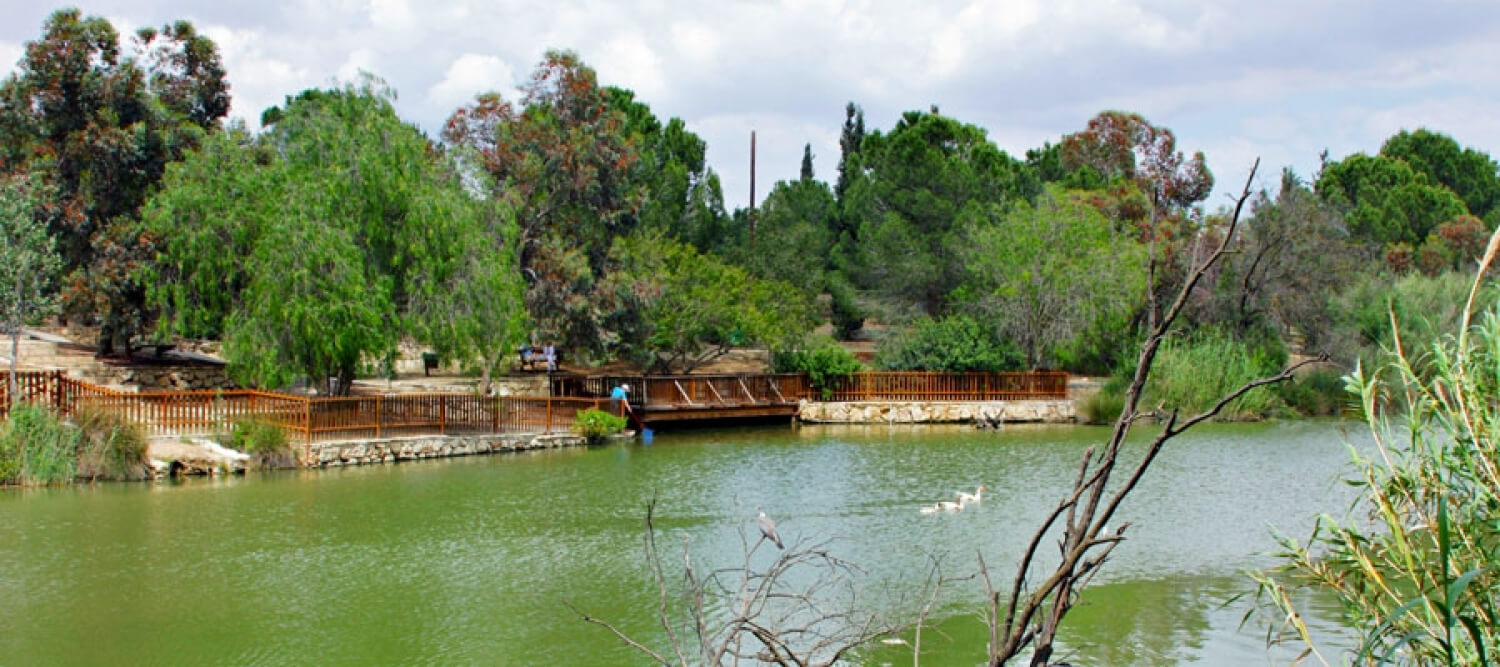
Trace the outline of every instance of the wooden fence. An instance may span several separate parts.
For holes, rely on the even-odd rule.
[[[280,426],[288,435],[308,443],[329,440],[439,434],[465,435],[499,433],[555,433],[569,431],[578,412],[591,408],[608,409],[608,399],[565,398],[483,397],[467,394],[403,394],[323,398],[316,398],[249,390],[125,393],[75,380],[57,372],[30,372],[18,374],[21,399],[49,406],[66,415],[84,408],[113,412],[146,429],[151,435],[209,435],[229,432],[236,420],[255,419]],[[10,410],[8,382],[0,382],[0,418]]]
[[[916,401],[979,401],[1004,400],[1067,399],[1069,374],[1063,371],[987,372],[947,373],[946,372],[858,372],[835,383],[830,392],[815,391],[810,385],[801,397],[814,401],[871,401],[875,400]]]
[[[778,374],[558,377],[553,380],[552,394],[586,397],[607,397],[612,387],[625,383],[631,384],[630,400],[633,406],[649,410],[679,409],[707,405],[750,405],[795,403],[800,400],[817,401],[961,401],[1066,399],[1069,375],[1063,371],[994,372],[949,373],[943,372],[896,372],[870,371],[855,373],[839,381],[826,393],[813,387],[805,374]]]

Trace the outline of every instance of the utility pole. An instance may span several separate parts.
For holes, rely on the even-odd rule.
[[[749,248],[752,253],[755,248],[756,214],[755,201],[755,184],[756,140],[756,135],[753,129],[751,133],[750,150],[750,190],[749,213]]]

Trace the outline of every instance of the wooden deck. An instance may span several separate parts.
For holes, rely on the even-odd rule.
[[[975,401],[1057,399],[1067,398],[1068,374],[1057,371],[992,373],[864,372],[853,374],[825,392],[814,389],[804,374],[755,374],[652,376],[561,376],[553,378],[552,395],[589,399],[606,398],[614,386],[630,384],[629,402],[640,421],[646,424],[669,422],[749,418],[790,418],[798,413],[800,401]]]

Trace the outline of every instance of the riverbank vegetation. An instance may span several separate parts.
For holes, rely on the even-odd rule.
[[[582,365],[623,360],[648,371],[690,372],[735,347],[793,350],[823,321],[843,343],[877,344],[874,366],[906,369],[1058,369],[1095,376],[1127,375],[1140,342],[1188,267],[1227,233],[1228,211],[1207,202],[1215,181],[1207,155],[1182,150],[1171,130],[1130,111],[1101,111],[1075,131],[1016,156],[998,148],[985,129],[932,109],[903,113],[890,128],[869,128],[857,103],[844,108],[836,175],[819,179],[808,146],[798,179],[774,184],[763,203],[730,210],[701,139],[678,118],[661,119],[632,91],[608,85],[574,52],[548,51],[516,99],[478,90],[433,137],[397,115],[394,92],[373,76],[319,90],[289,91],[285,103],[264,111],[257,130],[226,120],[230,80],[213,42],[184,21],[142,31],[125,46],[107,20],[64,9],[50,17],[1,91],[0,175],[34,184],[31,218],[46,229],[61,260],[40,300],[56,298],[67,321],[96,326],[103,353],[174,337],[220,339],[234,375],[249,386],[276,387],[304,378],[319,391],[345,393],[359,372],[388,372],[403,341],[414,342],[482,377],[505,371],[521,342],[555,341]],[[1388,344],[1383,315],[1391,306],[1411,337],[1452,326],[1454,312],[1439,308],[1500,218],[1500,178],[1490,155],[1421,127],[1393,135],[1378,151],[1327,159],[1317,174],[1282,172],[1273,187],[1254,191],[1225,258],[1190,296],[1182,315],[1187,340],[1172,342],[1155,390],[1163,400],[1198,401],[1188,373],[1178,388],[1168,365],[1224,360],[1245,370],[1325,352],[1344,370]],[[1266,390],[1225,415],[1260,418],[1324,404]],[[1328,388],[1319,382],[1303,386],[1299,395]]]
[[[1360,490],[1361,502],[1345,516],[1323,515],[1305,542],[1284,538],[1277,568],[1257,575],[1258,593],[1283,641],[1306,641],[1310,654],[1319,651],[1298,614],[1299,591],[1314,590],[1331,594],[1359,634],[1357,662],[1462,665],[1492,664],[1500,651],[1500,462],[1495,440],[1500,424],[1500,310],[1483,297],[1483,271],[1500,249],[1500,235],[1494,236],[1470,293],[1458,299],[1459,323],[1437,343],[1418,347],[1399,340],[1372,367],[1359,367],[1349,378],[1350,390],[1358,395],[1375,447],[1374,451],[1353,450],[1351,483]],[[1392,313],[1397,331],[1401,320]]]
[[[111,413],[102,411],[80,410],[68,422],[44,407],[23,403],[14,406],[8,418],[0,423],[0,485],[14,484],[32,486],[68,483],[77,480],[139,480],[149,477],[146,458],[147,440],[140,428]]]

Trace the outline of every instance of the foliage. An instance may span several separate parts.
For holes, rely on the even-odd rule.
[[[1024,359],[1020,350],[1012,343],[1000,338],[995,330],[966,315],[954,315],[943,318],[918,320],[909,330],[881,341],[874,364],[878,369],[895,371],[910,370],[941,371],[951,372],[1016,370],[1023,367]]]
[[[41,39],[28,43],[17,72],[0,85],[0,127],[7,128],[0,142],[0,173],[31,172],[50,186],[42,214],[57,242],[67,276],[66,308],[69,315],[99,322],[102,351],[125,345],[146,319],[143,287],[133,276],[151,257],[151,238],[134,233],[134,218],[163,175],[166,166],[197,145],[205,130],[216,127],[228,110],[228,88],[215,44],[184,21],[139,32],[132,51],[122,54],[119,36],[105,18],[85,17],[76,9],[60,9],[48,17]]]
[[[1316,417],[1330,417],[1342,415],[1353,402],[1345,386],[1340,373],[1326,369],[1319,369],[1301,375],[1288,382],[1276,386],[1275,391],[1282,402],[1298,415]]]
[[[728,216],[724,211],[722,189],[718,175],[708,165],[706,158],[706,142],[688,129],[680,118],[672,118],[662,123],[646,104],[637,100],[631,91],[612,86],[606,88],[609,105],[624,114],[623,129],[638,153],[629,178],[641,186],[642,201],[636,216],[640,228],[656,230],[670,237],[693,245],[703,252],[718,251],[728,235]]]
[[[804,373],[808,375],[810,385],[814,390],[819,391],[825,400],[830,399],[839,382],[860,370],[862,366],[853,354],[832,340],[825,337],[810,342],[775,350],[772,356],[772,370],[777,373]]]
[[[1084,130],[1064,137],[1059,149],[1063,173],[1086,168],[1099,175],[1105,182],[1123,180],[1137,183],[1142,190],[1153,195],[1159,209],[1166,212],[1174,207],[1187,208],[1207,198],[1215,182],[1200,151],[1188,160],[1176,149],[1175,136],[1170,129],[1153,125],[1139,114],[1120,111],[1104,111],[1091,119]],[[1086,175],[1079,180],[1088,181]]]
[[[1343,220],[1334,207],[1314,194],[1291,170],[1284,170],[1275,199],[1263,190],[1251,201],[1252,212],[1234,246],[1237,252],[1227,257],[1215,277],[1215,289],[1201,289],[1189,315],[1201,325],[1226,327],[1241,338],[1261,329],[1270,329],[1283,336],[1299,335],[1305,349],[1323,350],[1333,341],[1335,324],[1330,296],[1345,288],[1349,277],[1371,258],[1356,244],[1350,242]]]
[[[1349,390],[1358,395],[1379,456],[1352,447],[1354,476],[1348,481],[1361,491],[1358,513],[1341,519],[1323,515],[1305,543],[1283,538],[1279,566],[1257,576],[1258,596],[1280,622],[1283,640],[1291,633],[1310,643],[1292,599],[1294,591],[1310,589],[1332,594],[1362,637],[1357,662],[1429,664],[1492,664],[1500,648],[1500,478],[1495,437],[1500,424],[1500,312],[1492,308],[1471,328],[1466,314],[1455,327],[1457,334],[1428,349],[1432,357],[1427,369],[1419,369],[1409,356],[1416,348],[1394,349],[1384,360],[1385,372],[1358,367],[1348,379]],[[1492,240],[1486,263],[1493,258],[1496,240]]]
[[[38,197],[32,186],[17,176],[0,176],[0,333],[9,334],[12,345],[8,376],[9,396],[19,398],[15,376],[17,360],[14,351],[22,328],[27,321],[51,313],[56,306],[52,286],[60,267],[60,259],[55,252],[53,240],[33,215]]]
[[[831,274],[828,280],[828,289],[830,297],[830,320],[834,329],[834,337],[839,340],[852,340],[856,333],[864,327],[865,313],[856,301],[854,291],[841,274]]]
[[[859,285],[893,301],[919,308],[931,317],[944,314],[948,296],[962,281],[962,265],[955,256],[962,217],[971,209],[983,210],[987,205],[1005,205],[1033,198],[1041,187],[1030,169],[994,146],[983,129],[935,113],[907,112],[889,133],[875,132],[864,138],[859,156],[864,175],[852,180],[840,201],[845,215],[858,219],[855,276]]]
[[[1316,184],[1316,190],[1319,195],[1345,210],[1344,216],[1350,233],[1357,238],[1381,245],[1400,242],[1418,245],[1440,224],[1469,212],[1460,198],[1450,190],[1414,170],[1405,161],[1383,155],[1371,156],[1357,153],[1342,160],[1325,165]]]
[[[222,333],[231,370],[243,380],[263,386],[282,386],[304,375],[317,386],[346,392],[362,359],[389,359],[399,336],[410,333],[454,355],[467,352],[495,363],[501,356],[492,350],[508,348],[522,325],[494,314],[518,312],[510,285],[518,280],[507,254],[504,214],[472,199],[453,166],[418,131],[395,116],[392,93],[369,79],[340,89],[308,92],[289,100],[271,129],[253,142],[233,132],[212,137],[205,149],[171,170],[161,191],[146,208],[143,227],[160,238],[160,260],[148,275],[152,302],[163,308],[163,330],[190,336]]]
[[[1362,357],[1370,368],[1379,350],[1394,346],[1398,334],[1402,346],[1412,352],[1411,364],[1419,370],[1427,368],[1427,352],[1439,341],[1443,332],[1453,330],[1462,315],[1461,302],[1470,282],[1463,274],[1445,273],[1435,276],[1413,274],[1397,277],[1371,276],[1357,282],[1338,294],[1332,301],[1333,316],[1338,328],[1348,339],[1332,347],[1337,350],[1347,350],[1346,362]],[[1492,282],[1485,282],[1480,288],[1480,298],[1488,304],[1500,298],[1500,292]],[[1397,328],[1392,330],[1393,315]]]
[[[618,239],[610,257],[617,268],[606,288],[622,300],[633,300],[640,316],[641,344],[622,343],[618,351],[650,368],[688,371],[739,346],[776,346],[807,333],[814,325],[812,300],[785,282],[755,279],[738,267],[729,266],[682,243],[647,234]]]
[[[1219,399],[1233,389],[1256,379],[1278,373],[1286,361],[1285,352],[1260,346],[1251,346],[1218,332],[1206,331],[1190,337],[1170,339],[1162,345],[1157,355],[1154,372],[1146,388],[1145,400],[1151,404],[1161,403],[1167,410],[1186,412],[1200,412],[1212,407]],[[1252,420],[1272,416],[1285,407],[1278,395],[1269,388],[1258,388],[1247,393],[1226,406],[1216,419],[1229,420]]]
[[[559,338],[565,346],[586,356],[600,353],[621,335],[609,326],[615,306],[591,293],[606,272],[606,259],[614,238],[637,226],[642,193],[638,176],[639,148],[626,131],[626,114],[616,106],[622,100],[598,84],[595,72],[571,52],[549,50],[524,88],[520,109],[493,93],[481,94],[474,103],[453,113],[442,132],[447,143],[473,151],[479,166],[493,178],[494,196],[512,198],[519,227],[519,267],[528,281],[527,308],[546,338]]]
[[[1021,202],[1007,212],[993,206],[966,219],[953,253],[962,259],[967,278],[952,300],[970,307],[966,311],[983,314],[986,322],[993,322],[1001,338],[1021,346],[1027,367],[1038,368],[1057,363],[1066,352],[1123,336],[1101,336],[1105,330],[1124,330],[1144,295],[1145,249],[1132,239],[1113,231],[1108,221],[1093,208],[1056,189],[1050,189],[1032,206]]]
[[[234,421],[226,440],[229,447],[251,456],[252,467],[261,469],[294,467],[297,462],[296,450],[291,446],[287,433],[278,425],[257,419],[248,418]]]
[[[74,479],[78,467],[79,431],[65,423],[47,408],[27,403],[15,405],[0,427],[0,484],[43,485],[66,483]]]
[[[1463,202],[1469,212],[1478,217],[1487,218],[1500,204],[1500,166],[1486,153],[1469,148],[1462,148],[1452,137],[1423,128],[1410,132],[1403,130],[1384,141],[1379,155],[1400,160],[1408,165],[1414,171],[1427,177],[1429,183],[1440,185],[1455,193]]]
[[[147,456],[149,440],[143,428],[116,412],[82,407],[71,417],[78,430],[77,478],[116,480],[141,480],[151,477]]]
[[[808,296],[819,294],[825,287],[824,270],[831,241],[828,235],[837,211],[836,202],[828,186],[820,181],[806,179],[779,182],[773,187],[758,211],[756,245],[752,252],[747,245],[727,253],[751,274],[759,278],[792,283]]]
[[[1124,374],[1117,374],[1109,377],[1098,390],[1078,400],[1077,409],[1080,421],[1092,425],[1111,424],[1120,416],[1125,404],[1125,392],[1129,379]]]
[[[623,431],[628,423],[627,418],[614,415],[606,411],[592,408],[577,413],[572,429],[592,442]]]

